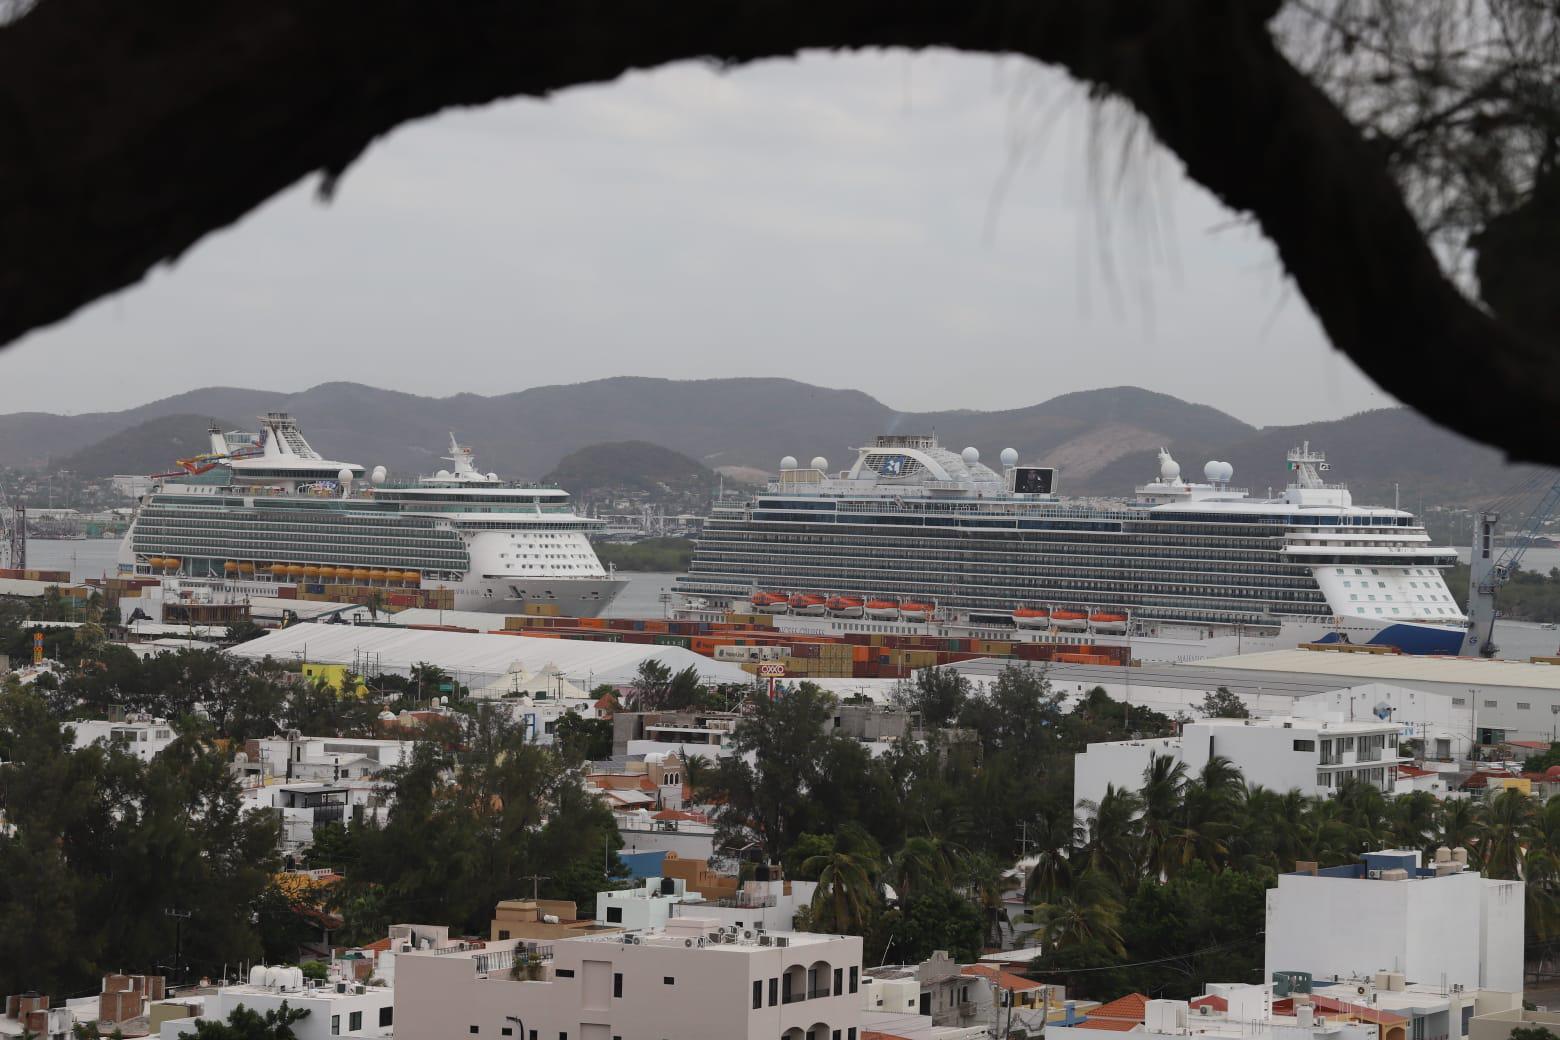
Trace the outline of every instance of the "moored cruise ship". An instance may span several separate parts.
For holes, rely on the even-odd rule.
[[[596,616],[627,583],[602,567],[586,535],[599,522],[575,514],[567,491],[511,483],[476,468],[472,452],[451,438],[450,468],[412,482],[391,482],[383,466],[366,475],[362,466],[327,460],[309,446],[291,415],[271,413],[262,417],[259,437],[212,432],[211,452],[180,463],[182,471],[162,475],[144,496],[119,551],[118,572],[212,584],[245,594],[274,596],[299,587],[320,589],[332,583],[385,588],[387,597],[415,590],[450,589],[454,609],[520,614],[528,605],[551,605],[567,616]]]
[[[974,447],[953,453],[928,436],[880,436],[859,452],[850,470],[831,475],[822,457],[805,466],[787,456],[777,481],[744,504],[719,506],[704,527],[688,573],[678,581],[683,616],[710,617],[723,611],[761,609],[791,630],[941,634],[1058,642],[1129,643],[1139,659],[1169,661],[1335,641],[1389,645],[1413,653],[1458,653],[1467,623],[1441,576],[1457,559],[1452,547],[1434,547],[1415,516],[1397,509],[1355,506],[1346,487],[1324,481],[1326,458],[1306,445],[1287,454],[1292,481],[1281,496],[1263,499],[1231,486],[1232,466],[1209,461],[1203,483],[1183,480],[1179,464],[1161,448],[1157,476],[1120,501],[1065,499],[1055,493],[1055,469],[1020,465],[1012,448],[1001,452],[1001,472],[984,465]],[[826,617],[800,616],[790,605],[821,600]]]

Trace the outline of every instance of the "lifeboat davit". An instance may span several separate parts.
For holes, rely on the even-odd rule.
[[[1125,633],[1127,625],[1127,616],[1123,613],[1099,610],[1091,612],[1089,620],[1091,629],[1096,632],[1107,633]]]
[[[1014,610],[1013,615],[1014,622],[1017,627],[1027,629],[1044,629],[1049,628],[1051,613],[1047,608],[1032,608],[1022,607]]]
[[[779,614],[786,613],[789,608],[790,597],[782,593],[768,592],[755,592],[752,597],[752,605],[755,610],[766,613]]]
[[[826,604],[826,609],[830,615],[840,618],[862,618],[864,611],[864,601],[861,597],[837,595],[829,598]]]
[[[888,599],[868,599],[864,604],[864,612],[867,617],[879,620],[897,620],[900,615],[900,607],[896,601]]]
[[[907,600],[900,603],[900,613],[902,618],[907,621],[921,622],[930,620],[935,610],[935,603]]]
[[[798,593],[791,596],[789,600],[789,608],[792,614],[803,616],[823,616],[826,611],[826,597],[814,594]]]
[[[1056,609],[1051,611],[1051,620],[1053,627],[1059,630],[1076,631],[1085,631],[1088,626],[1088,617],[1085,613],[1078,611]]]

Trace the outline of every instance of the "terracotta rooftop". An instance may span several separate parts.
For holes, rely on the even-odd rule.
[[[1129,1031],[1139,1028],[1143,1023],[1125,1019],[1099,1019],[1090,1018],[1076,1024],[1076,1028],[1112,1031]]]
[[[1089,1019],[1113,1019],[1141,1023],[1145,1020],[1148,997],[1140,993],[1132,993],[1116,999],[1100,1006],[1088,1013]]]
[[[1193,1010],[1205,1006],[1209,1007],[1216,1011],[1223,1012],[1228,1012],[1228,1001],[1223,997],[1216,995],[1206,995],[1190,1000],[1189,1005]]]

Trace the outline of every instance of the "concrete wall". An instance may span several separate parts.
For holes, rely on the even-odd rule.
[[[1110,784],[1118,789],[1139,790],[1142,786],[1144,772],[1153,754],[1169,755],[1179,760],[1181,756],[1181,742],[1177,737],[1146,740],[1089,744],[1084,753],[1075,755],[1074,806],[1085,800],[1098,803]]]
[[[1256,784],[1277,792],[1285,792],[1297,788],[1308,794],[1318,793],[1317,772],[1319,738],[1314,728],[1298,729],[1264,726],[1235,726],[1192,723],[1183,729],[1183,755],[1190,775],[1203,769],[1211,755],[1219,755],[1232,761],[1241,772],[1247,784]],[[1309,751],[1296,751],[1293,745],[1296,740],[1312,741],[1313,749]]]
[[[512,1028],[514,1040],[529,1040],[530,1031],[547,1040],[566,1034],[572,1040],[619,1037],[623,1040],[774,1040],[792,1029],[840,1029],[842,1037],[860,1025],[859,997],[846,993],[771,1005],[768,999],[769,980],[822,961],[839,968],[847,981],[852,966],[860,968],[861,940],[854,937],[836,937],[786,948],[742,946],[631,945],[621,941],[565,940],[554,944],[553,978],[548,981],[514,981],[504,971],[480,978],[470,956],[402,955],[398,968],[396,1034],[416,1040],[456,1037],[501,1040],[503,1028]],[[762,1008],[751,1008],[752,983],[760,982]],[[614,975],[622,975],[622,997],[613,996]],[[513,945],[498,943],[489,950]]]
[[[1483,970],[1481,985],[1488,989],[1511,992],[1521,992],[1524,985],[1525,887],[1524,882],[1484,879],[1481,904],[1482,920],[1480,947]]]
[[[298,1040],[335,1040],[340,1037],[389,1037],[395,1032],[394,1024],[380,1026],[380,1009],[393,1007],[393,989],[375,987],[362,994],[339,994],[325,990],[281,993],[243,986],[226,988],[206,998],[202,1019],[224,1021],[239,1003],[260,1013],[279,1008],[284,1001],[292,1008],[305,1008],[310,1014],[291,1026]],[[163,1023],[160,1028],[160,1040],[178,1040],[181,1032],[193,1033],[194,1019],[174,1019]],[[357,1030],[351,1029],[352,1013],[362,1014],[362,1027]]]
[[[1267,894],[1265,978],[1279,970],[1306,970],[1319,979],[1341,976],[1369,976],[1380,970],[1405,972],[1409,980],[1431,985],[1458,984],[1473,990],[1481,985],[1480,946],[1472,937],[1480,935],[1484,880],[1475,871],[1424,880],[1388,881],[1284,874]],[[1520,955],[1520,929],[1512,942]]]

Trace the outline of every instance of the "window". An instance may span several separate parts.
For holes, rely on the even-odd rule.
[[[663,978],[663,984],[668,986],[675,985],[675,977],[667,976]]]
[[[854,965],[850,967],[849,986],[850,993],[856,993],[858,990],[858,983],[859,967]],[[852,1029],[852,1035],[854,1035],[854,1029]]]
[[[509,930],[500,930],[498,936],[499,940],[507,940],[511,937]]]
[[[363,1022],[363,1013],[359,1011],[349,1013],[349,1030],[353,1032],[358,1032],[362,1030]]]
[[[564,969],[560,968],[555,970],[554,975],[559,978],[573,978],[576,972],[572,969]]]
[[[1517,702],[1516,705],[1517,709],[1522,710],[1530,710],[1531,706],[1530,702]]]
[[[831,993],[834,995],[838,995],[844,992],[843,985],[843,969],[839,968],[833,969],[833,985]]]
[[[752,1009],[760,1009],[762,1006],[762,980],[754,980],[752,984]]]
[[[621,923],[623,918],[622,908],[618,906],[612,906],[608,905],[606,912],[606,918],[609,923]]]
[[[1482,705],[1486,708],[1497,708],[1497,702],[1493,700],[1485,700]]]
[[[330,1032],[332,1036],[340,1034],[340,1015],[333,1015],[331,1019]]]
[[[1453,706],[1466,706],[1466,698],[1453,697],[1452,702]]]
[[[1293,742],[1293,750],[1299,752],[1311,752],[1316,750],[1316,743],[1314,739],[1295,739]]]
[[[768,1006],[773,1007],[778,1004],[778,978],[770,978],[768,985]]]
[[[513,1031],[512,1027],[501,1027],[501,1036],[513,1036]]]
[[[613,978],[613,998],[621,998],[623,994],[623,977],[622,973],[614,973]]]
[[[468,1032],[472,1035],[476,1035],[479,1034],[479,1027],[474,1024],[469,1026]]]
[[[387,1006],[379,1009],[379,1021],[378,1023],[380,1027],[389,1027],[393,1025],[393,1006]]]

